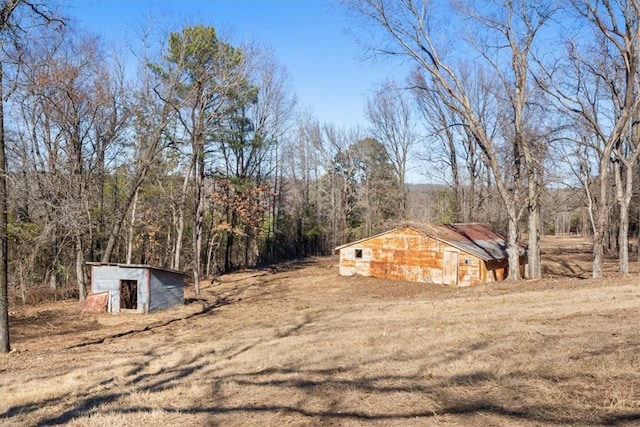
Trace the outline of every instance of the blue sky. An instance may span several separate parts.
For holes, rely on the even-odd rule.
[[[343,127],[359,126],[364,129],[368,126],[364,117],[366,99],[377,84],[388,78],[403,80],[407,72],[390,62],[363,60],[363,50],[346,33],[350,23],[343,10],[331,0],[133,0],[63,0],[69,14],[77,19],[82,27],[115,41],[133,37],[140,23],[146,22],[146,17],[149,13],[158,14],[166,18],[168,24],[190,24],[199,23],[213,26],[223,34],[229,33],[232,43],[254,38],[267,46],[273,48],[278,61],[288,69],[301,107],[308,108],[320,122],[330,122]]]

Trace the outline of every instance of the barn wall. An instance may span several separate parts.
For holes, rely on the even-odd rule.
[[[459,264],[458,286],[466,286],[478,284],[484,282],[482,275],[482,268],[484,264],[484,261],[470,254],[460,251]]]
[[[184,303],[184,275],[167,271],[152,269],[149,283],[151,295],[148,307],[148,311],[153,311],[173,307]]]
[[[396,232],[381,235],[341,249],[340,254],[340,275],[351,275],[355,274],[408,281],[443,284],[443,275],[448,277],[453,275],[452,283],[462,287],[482,282],[482,267],[483,261],[452,246],[412,229],[403,229]],[[356,250],[362,250],[362,258],[356,258]],[[444,267],[445,251],[449,252],[445,256],[450,263]]]
[[[371,274],[370,268],[371,268],[372,249],[361,246],[354,246],[352,247],[343,248],[340,252],[340,256],[339,273],[344,276],[350,276],[356,274],[364,276],[370,276]],[[357,250],[361,250],[361,257],[357,259],[356,254]]]

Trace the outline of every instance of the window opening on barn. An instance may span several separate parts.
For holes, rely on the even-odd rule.
[[[120,280],[120,309],[137,309],[137,298],[138,282],[135,280]]]
[[[363,256],[363,250],[361,249],[355,249],[355,258],[357,258],[361,259]]]
[[[470,265],[472,264],[472,260],[470,259],[465,259],[464,262],[465,265]]]

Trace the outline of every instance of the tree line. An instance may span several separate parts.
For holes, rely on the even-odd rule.
[[[478,163],[487,173],[501,199],[501,209],[506,215],[510,278],[518,278],[517,244],[524,230],[529,253],[528,276],[534,278],[541,275],[539,238],[542,231],[541,214],[544,192],[559,185],[581,189],[593,243],[593,277],[601,277],[603,256],[607,250],[618,253],[620,275],[628,274],[630,209],[633,196],[633,182],[637,172],[639,125],[638,69],[640,4],[634,0],[573,0],[564,2],[511,0],[480,2],[454,0],[449,2],[365,0],[352,0],[344,3],[366,26],[380,29],[380,36],[367,45],[373,52],[402,57],[414,64],[414,72],[407,80],[427,114],[429,126],[443,143],[458,209],[470,198],[463,193],[472,185],[473,173],[467,175],[463,183],[460,178],[465,165]],[[617,241],[606,237],[617,233]]]
[[[87,261],[149,264],[191,272],[197,293],[202,280],[222,272],[305,256],[330,254],[340,244],[379,233],[403,221],[486,222],[507,235],[510,279],[519,279],[518,244],[526,240],[529,252],[528,278],[541,277],[539,240],[542,233],[574,230],[593,236],[593,277],[601,277],[604,254],[618,254],[620,274],[629,274],[629,227],[638,228],[633,182],[638,173],[640,6],[635,0],[493,1],[344,0],[340,7],[369,32],[361,46],[373,54],[402,58],[413,66],[407,76],[380,83],[364,107],[369,128],[344,128],[320,122],[298,105],[290,76],[269,48],[256,42],[233,44],[208,24],[190,25],[168,31],[144,30],[133,55],[123,54],[93,33],[78,28],[57,9],[25,0],[6,0],[0,4],[4,13],[2,62],[3,118],[2,147],[6,149],[5,267],[4,310],[8,294],[23,303],[42,290],[85,298],[89,282]],[[406,185],[411,166],[437,185]]]

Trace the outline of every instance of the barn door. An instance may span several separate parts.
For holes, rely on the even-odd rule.
[[[458,258],[459,254],[457,251],[449,250],[445,249],[443,256],[443,265],[442,269],[443,273],[443,278],[442,283],[445,285],[457,286],[458,282]]]

